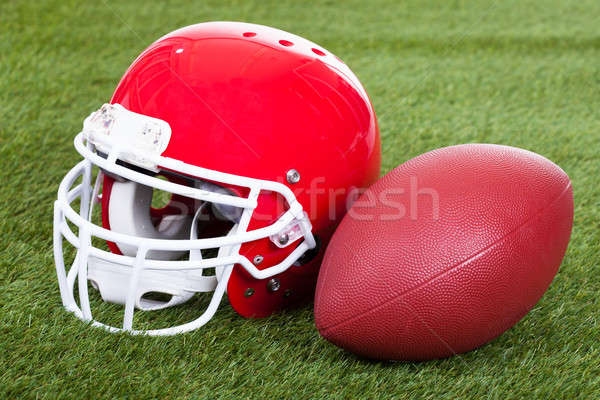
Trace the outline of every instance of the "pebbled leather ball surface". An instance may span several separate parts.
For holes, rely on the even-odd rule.
[[[315,323],[321,335],[334,344],[363,357],[394,360],[423,360],[446,357],[471,350],[493,339],[519,321],[537,302],[549,286],[561,263],[569,241],[573,218],[573,199],[571,183],[565,172],[546,158],[528,151],[507,146],[480,144],[468,144],[439,149],[419,156],[399,166],[371,186],[352,206],[335,233],[327,249],[319,275],[315,299]]]

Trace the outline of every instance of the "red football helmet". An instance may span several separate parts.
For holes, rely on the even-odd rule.
[[[305,39],[277,29],[252,24],[232,22],[211,22],[185,27],[164,36],[148,47],[125,72],[110,102],[85,120],[83,130],[75,139],[75,148],[84,158],[61,182],[55,207],[54,252],[63,305],[80,318],[111,330],[161,335],[189,331],[206,323],[213,316],[225,290],[234,309],[244,317],[262,317],[312,296],[323,251],[347,207],[346,201],[354,189],[364,188],[378,178],[380,167],[380,142],[375,114],[364,89],[349,68],[330,52]],[[132,325],[134,309],[155,310],[183,303],[199,292],[215,291],[206,312],[197,319],[184,325],[154,330],[133,330]],[[93,319],[88,295],[88,280],[105,301],[125,305],[123,328],[114,328]],[[67,274],[63,254],[63,238],[77,248],[76,258]],[[152,207],[153,195],[158,190],[169,192],[170,201],[162,207]],[[95,202],[100,202],[101,225],[93,223]],[[101,249],[96,238],[105,240],[110,251]],[[79,305],[72,291],[78,279]],[[70,206],[79,199],[79,211]],[[75,235],[67,220],[79,229]],[[83,183],[74,185],[80,176]]]

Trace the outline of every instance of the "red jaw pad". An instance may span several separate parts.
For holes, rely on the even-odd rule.
[[[312,298],[320,264],[322,253],[319,248],[314,258],[305,264],[291,267],[282,273],[267,279],[259,280],[255,279],[242,267],[238,265],[233,269],[227,288],[227,294],[232,307],[242,316],[258,318],[267,316],[281,309],[301,304]],[[301,241],[295,242],[284,248],[278,248],[268,237],[253,242],[242,244],[239,253],[255,264],[258,269],[262,270],[280,263],[294,250]],[[259,196],[258,205],[254,212],[254,216],[249,225],[248,230],[257,229],[272,224],[285,209],[276,193],[265,193]]]
[[[227,294],[232,307],[241,315],[248,318],[259,318],[266,317],[279,310],[303,304],[313,297],[321,256],[305,265],[292,267],[283,273],[268,279],[258,280],[251,277],[243,268],[236,266],[233,271],[229,280]],[[278,259],[272,258],[271,264],[276,264],[285,257]],[[263,262],[267,262],[266,258]]]
[[[258,280],[252,277],[240,265],[234,268],[227,286],[227,295],[232,307],[241,315],[248,318],[259,318],[266,317],[281,309],[303,303],[313,295],[320,262],[316,259],[306,265],[290,267],[287,271],[267,279]],[[269,247],[276,248],[271,251],[262,253],[267,254],[257,267],[261,269],[261,263],[266,266],[275,265],[283,260],[292,249],[277,249],[269,239],[262,239],[249,245],[247,256],[252,260],[251,255]],[[242,247],[242,251],[247,250]]]

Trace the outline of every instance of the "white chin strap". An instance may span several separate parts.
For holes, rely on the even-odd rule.
[[[190,239],[198,239],[197,220],[208,203],[203,203],[195,213],[193,218],[187,214],[164,216],[156,228],[151,222],[150,209],[153,188],[132,182],[114,182],[112,187],[109,203],[109,223],[113,231],[134,236],[161,239],[186,239],[188,235]],[[202,270],[165,271],[144,269],[139,277],[135,304],[138,309],[146,311],[162,309],[181,304],[189,300],[197,292],[213,292],[224,267],[218,267],[214,275],[204,275]],[[133,270],[131,266],[90,257],[88,278],[100,293],[103,301],[125,305],[129,289],[129,284]],[[183,256],[186,252],[172,251],[149,251],[147,258],[158,260],[173,260]],[[136,257],[136,247],[121,244],[116,244],[124,255]],[[171,297],[169,301],[162,301],[144,298],[147,293],[160,293]],[[201,250],[190,250],[189,257],[190,261],[202,260]],[[225,246],[218,249],[218,257],[228,256],[233,246]],[[235,233],[237,223],[231,230],[229,234]]]

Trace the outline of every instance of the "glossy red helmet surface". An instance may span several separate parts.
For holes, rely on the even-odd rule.
[[[380,142],[375,114],[366,92],[354,74],[341,60],[320,46],[287,32],[259,25],[233,22],[211,22],[186,27],[170,33],[153,43],[136,59],[123,76],[110,101],[132,112],[167,122],[171,129],[170,141],[161,156],[187,164],[238,176],[282,183],[290,188],[307,214],[320,247],[275,277],[258,281],[238,265],[234,268],[227,286],[228,299],[236,311],[245,317],[263,317],[280,308],[306,299],[312,295],[323,252],[335,228],[347,209],[347,202],[354,190],[367,187],[378,178],[380,170]],[[279,247],[268,237],[242,244],[240,251],[261,270],[277,264],[292,252],[295,246]],[[272,224],[287,207],[278,193],[261,191],[248,230],[258,229]],[[102,219],[104,228],[111,229],[111,188],[115,181],[112,173],[104,179],[102,202]],[[197,178],[176,169],[158,165],[158,171],[172,181]],[[242,197],[247,195],[247,189],[235,185],[212,182]],[[154,219],[180,211],[168,206],[151,212]],[[122,252],[118,245],[110,243],[111,250],[118,255]]]

